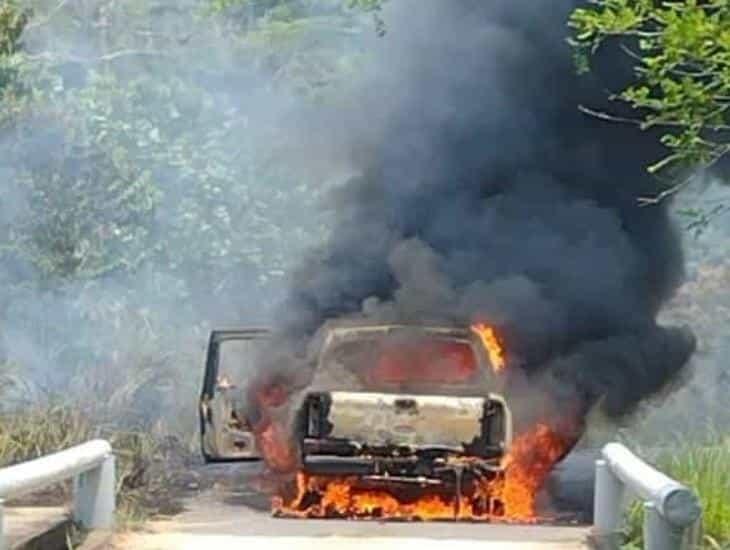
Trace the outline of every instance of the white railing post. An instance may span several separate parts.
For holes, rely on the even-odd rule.
[[[691,526],[686,529],[685,534],[684,543],[684,547],[688,550],[697,550],[702,534],[702,517],[700,516]]]
[[[596,476],[594,498],[595,536],[605,545],[617,545],[612,541],[618,541],[622,518],[622,504],[624,496],[624,486],[620,479],[614,475],[606,461],[601,459],[595,462],[596,470]]]
[[[103,440],[94,440],[77,446],[32,460],[0,469],[0,550],[6,550],[9,543],[7,534],[3,535],[2,504],[4,499],[14,498],[63,481],[70,478],[74,479],[73,519],[86,528],[108,529],[113,527],[115,507],[115,462],[110,444]]]
[[[100,465],[93,469],[81,473],[74,478],[74,492],[73,513],[74,519],[85,528],[108,529],[112,527],[114,522],[115,496],[115,460],[113,454],[108,454]]]
[[[4,500],[0,497],[0,550],[6,550],[6,545],[4,533]]]
[[[645,550],[681,550],[683,546],[683,530],[672,525],[660,515],[654,503],[646,502],[643,504],[644,516],[643,531]]]
[[[594,501],[594,541],[602,548],[618,548],[620,541],[621,514],[624,492],[628,492],[640,498],[644,503],[644,522],[643,529],[646,550],[681,550],[694,547],[697,537],[697,530],[702,511],[698,498],[694,492],[647,464],[622,445],[617,443],[609,443],[602,450],[602,459],[596,462],[596,477]]]

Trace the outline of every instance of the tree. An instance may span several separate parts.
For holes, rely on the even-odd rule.
[[[341,0],[261,1],[250,25],[244,3],[211,13],[210,0],[114,1],[25,0],[31,12],[18,11],[15,3],[0,0],[1,69],[8,68],[12,77],[0,92],[0,176],[4,185],[0,207],[0,341],[12,342],[13,360],[37,382],[51,372],[51,388],[64,391],[63,381],[88,372],[100,363],[129,372],[122,351],[139,347],[145,337],[162,356],[172,349],[177,353],[199,342],[186,336],[209,323],[264,322],[288,271],[300,250],[321,237],[326,221],[313,213],[328,184],[298,170],[291,160],[297,118],[291,116],[337,96],[364,55],[357,38],[372,29],[368,14],[344,7]],[[180,376],[190,380],[198,371],[180,364]]]
[[[19,48],[21,34],[27,23],[30,15],[29,10],[20,8],[14,1],[8,0],[3,0],[0,4],[0,56],[8,56],[16,53]]]
[[[11,0],[0,0],[0,101],[11,99],[21,91],[15,86],[18,72],[18,53],[21,49],[21,36],[31,16],[31,10],[21,7]],[[2,119],[0,119],[0,128],[2,128]]]
[[[624,118],[584,109],[589,113],[611,121],[637,124],[642,129],[658,128],[663,130],[661,141],[668,149],[667,155],[647,168],[651,173],[668,176],[660,193],[649,201],[657,201],[676,192],[689,183],[691,170],[714,165],[730,152],[730,3],[725,0],[695,0],[675,1],[653,0],[593,0],[589,6],[576,9],[570,17],[569,25],[572,29],[571,43],[575,49],[579,70],[588,71],[590,59],[601,47],[618,42],[621,48],[635,63],[635,81],[610,97],[615,100],[629,105],[635,111],[635,117]]]

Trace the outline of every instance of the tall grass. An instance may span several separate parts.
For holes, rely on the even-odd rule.
[[[121,528],[131,527],[157,513],[170,510],[176,507],[174,481],[182,465],[190,460],[189,450],[186,445],[168,432],[124,430],[114,425],[100,425],[85,411],[70,406],[48,405],[9,414],[0,415],[0,467],[39,457],[99,437],[106,439],[111,443],[116,457],[117,477],[116,493],[117,497],[117,523]],[[44,489],[38,494],[20,498],[20,502],[42,502],[46,504],[62,504],[70,499],[70,483],[65,483]]]
[[[81,410],[68,408],[58,405],[37,406],[19,413],[7,413],[0,416],[0,467],[40,456],[66,448],[95,437],[95,430],[88,418]]]
[[[730,437],[725,435],[706,445],[689,443],[678,444],[675,451],[662,451],[656,461],[657,467],[671,477],[694,489],[699,496],[702,506],[702,548],[709,550],[730,550]],[[635,503],[628,513],[625,533],[626,549],[643,548],[642,533],[643,513],[640,503]]]
[[[695,490],[700,499],[703,510],[701,549],[706,550],[730,550],[730,407],[726,398],[717,399],[718,391],[713,385],[714,378],[702,374],[678,391],[658,401],[647,403],[634,417],[628,418],[620,425],[609,421],[597,408],[589,417],[589,429],[581,443],[583,447],[597,449],[609,441],[622,441],[639,456],[655,465],[658,469]],[[643,548],[642,526],[643,522],[643,509],[640,502],[636,502],[628,510],[624,527],[625,550],[638,550]]]
[[[666,465],[667,470],[675,477],[696,490],[700,497],[703,508],[703,529],[707,540],[730,548],[730,437],[723,442],[711,447],[693,447],[689,446],[677,455],[665,457],[663,461]]]
[[[181,465],[181,456],[188,461],[193,449],[197,456],[196,395],[203,368],[202,351],[193,346],[169,352],[148,329],[138,338],[130,340],[104,362],[87,361],[84,367],[69,373],[62,386],[49,391],[25,376],[21,368],[0,363],[0,467],[48,454],[94,438],[109,439],[117,458],[117,480],[118,522],[124,525],[144,518],[167,506],[169,477],[175,474],[173,465]],[[67,499],[69,489],[66,485],[48,492],[48,498]]]

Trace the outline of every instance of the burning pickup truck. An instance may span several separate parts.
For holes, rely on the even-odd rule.
[[[283,383],[274,377],[262,384],[256,370],[257,349],[272,345],[268,330],[216,331],[211,335],[200,407],[203,454],[207,461],[264,459],[273,470],[292,473],[291,480],[274,499],[273,511],[280,515],[307,517],[392,517],[400,519],[482,519],[510,517],[508,497],[528,488],[521,479],[517,492],[504,472],[515,460],[510,454],[513,436],[511,411],[500,391],[504,358],[493,331],[485,326],[462,327],[416,326],[339,321],[327,323],[316,336],[299,370],[303,380]]]

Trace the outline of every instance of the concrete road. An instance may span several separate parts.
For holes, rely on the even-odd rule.
[[[44,540],[47,547],[49,541],[57,539],[64,540],[66,528],[70,526],[69,513],[65,507],[9,507],[4,508],[4,525],[5,543],[8,549],[24,548],[33,543],[39,548],[44,548]]]
[[[336,550],[375,548],[379,550],[442,549],[447,541],[449,550],[467,550],[471,548],[485,550],[571,550],[584,549],[588,528],[573,526],[526,526],[449,523],[405,523],[362,521],[278,519],[269,516],[268,499],[252,488],[250,468],[233,466],[227,471],[221,467],[216,467],[224,479],[215,487],[185,502],[186,511],[168,520],[149,522],[142,531],[117,535],[113,545],[116,550],[215,550],[262,548],[271,549]]]

